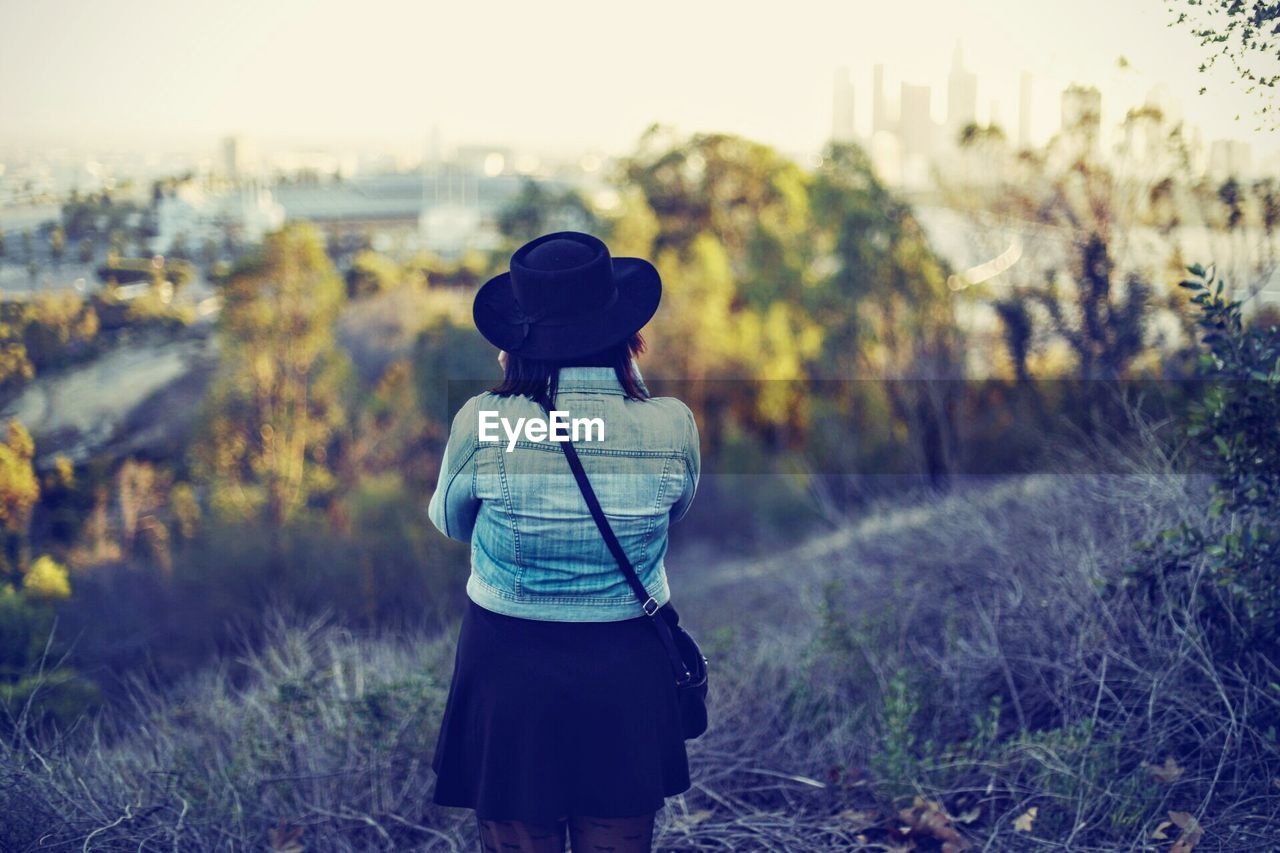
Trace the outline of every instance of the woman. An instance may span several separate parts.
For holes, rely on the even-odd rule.
[[[671,664],[649,619],[595,525],[559,443],[518,427],[530,419],[549,420],[541,404],[603,428],[573,440],[591,485],[655,606],[670,605],[665,569],[668,524],[687,513],[701,471],[697,427],[690,410],[678,399],[649,396],[635,358],[645,347],[639,331],[657,310],[662,288],[656,268],[641,258],[611,257],[605,243],[588,234],[563,230],[534,239],[513,253],[509,271],[487,281],[474,298],[473,315],[480,333],[498,348],[505,378],[493,390],[467,400],[453,421],[428,515],[443,534],[471,543],[471,569],[452,682],[433,761],[436,804],[475,808],[483,850],[563,851],[567,834],[574,850],[648,851],[663,798],[688,790],[690,781]]]

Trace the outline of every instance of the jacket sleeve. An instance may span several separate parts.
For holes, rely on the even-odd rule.
[[[476,401],[473,396],[459,411],[453,421],[441,462],[437,487],[429,502],[428,515],[433,524],[448,537],[466,542],[470,541],[480,503],[475,493],[474,465],[476,452],[479,446]]]
[[[680,496],[670,510],[670,518],[672,522],[681,520],[687,512],[695,495],[700,476],[700,439],[697,425],[692,412],[685,406],[684,410],[686,421],[686,441],[684,475],[684,486]]]

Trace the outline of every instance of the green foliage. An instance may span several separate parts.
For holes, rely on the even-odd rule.
[[[377,294],[391,289],[404,280],[404,274],[397,264],[389,258],[371,250],[363,250],[356,255],[346,276],[347,294],[349,298],[354,299]]]
[[[497,270],[493,269],[498,261],[489,253],[467,248],[457,259],[447,260],[431,252],[420,252],[409,259],[404,265],[405,279],[434,287],[451,288],[472,288],[478,286]]]
[[[821,317],[825,343],[815,372],[823,378],[839,380],[829,388],[840,408],[852,420],[864,409],[887,402],[886,418],[876,425],[858,424],[852,433],[885,428],[886,422],[907,432],[915,470],[925,471],[933,483],[941,485],[956,462],[956,397],[962,383],[901,381],[922,378],[941,380],[962,378],[962,343],[954,312],[954,298],[947,286],[947,268],[930,246],[909,205],[897,198],[878,180],[866,151],[853,143],[829,143],[815,176],[811,193],[816,223],[824,230],[824,250],[815,265],[824,272],[802,298],[812,316]],[[854,442],[829,457],[840,471],[855,469],[869,455]],[[889,381],[885,384],[847,381],[854,377]]]
[[[176,332],[190,325],[196,318],[195,308],[190,304],[167,299],[155,290],[150,290],[145,293],[129,300],[124,303],[123,324],[131,328],[153,328],[171,332]]]
[[[268,237],[261,251],[244,262],[223,288],[223,306],[219,320],[221,367],[206,403],[203,437],[194,448],[194,465],[213,490],[213,506],[222,513],[245,519],[261,519],[276,527],[286,524],[312,500],[326,498],[333,488],[332,472],[326,461],[330,443],[343,423],[350,370],[345,354],[334,343],[334,325],[346,295],[343,285],[327,255],[320,232],[308,225],[290,225]]]
[[[66,567],[60,564],[48,555],[42,555],[33,562],[23,578],[23,591],[30,599],[50,601],[69,598],[72,593]]]
[[[652,251],[656,256],[670,249],[683,256],[703,234],[712,237],[725,251],[737,289],[736,296],[752,308],[761,309],[778,299],[798,300],[806,283],[814,233],[808,190],[809,179],[799,166],[767,145],[730,134],[698,133],[680,140],[670,129],[654,124],[642,137],[636,151],[618,165],[622,184],[640,189],[659,225]]]
[[[71,292],[43,293],[22,300],[0,301],[0,390],[17,391],[39,374],[89,360],[99,354],[116,338],[108,333],[128,328],[137,330],[151,328],[172,331],[187,326],[194,318],[193,308],[163,298],[157,290],[131,300],[122,300],[107,291],[94,293],[87,298]]]
[[[432,319],[417,337],[412,355],[412,375],[416,384],[416,396],[423,413],[446,437],[453,415],[467,398],[496,383],[502,373],[496,361],[496,349],[475,332],[474,325],[446,315],[442,315]]]
[[[917,744],[918,716],[921,709],[919,701],[908,681],[908,672],[899,668],[890,677],[881,699],[881,723],[880,748],[871,756],[870,767],[877,781],[892,800],[911,794],[920,785],[922,769],[921,751],[931,753],[932,742],[921,747]]]
[[[116,286],[149,281],[158,284],[166,280],[171,282],[179,290],[195,278],[195,268],[188,260],[172,257],[166,258],[159,261],[153,258],[123,258],[115,256],[109,258],[107,263],[97,269],[97,275],[104,282],[114,282]]]
[[[809,201],[809,178],[799,166],[766,145],[728,134],[695,134],[686,139],[656,124],[646,132],[634,153],[620,163],[621,214],[609,224],[621,250],[652,258],[664,280],[679,284],[666,289],[659,319],[645,334],[653,352],[661,354],[653,379],[669,375],[691,383],[680,391],[699,418],[710,452],[716,452],[732,420],[774,448],[802,440],[810,400],[801,383],[818,357],[824,338],[822,321],[806,309],[803,292],[815,282],[812,266],[816,233]],[[725,376],[738,377],[734,383],[704,381]]]
[[[1280,78],[1275,63],[1280,56],[1280,4],[1266,0],[1232,0],[1228,2],[1204,2],[1200,0],[1165,0],[1179,10],[1174,23],[1187,26],[1200,45],[1209,50],[1199,69],[1202,73],[1212,67],[1220,57],[1226,57],[1249,93],[1258,93],[1262,102],[1258,114],[1275,119],[1275,108],[1270,96]],[[1201,87],[1201,95],[1207,87]]]
[[[562,230],[575,230],[599,234],[604,224],[580,191],[572,187],[556,189],[541,181],[526,177],[522,182],[519,193],[500,210],[497,220],[498,230],[513,248],[545,233]]]
[[[33,467],[35,448],[29,432],[18,420],[10,419],[7,424],[5,440],[0,444],[0,537],[4,547],[0,554],[0,580],[6,575],[13,577],[23,568],[24,554],[32,512],[39,498],[40,488]]]
[[[1186,521],[1144,548],[1144,558],[1134,567],[1129,584],[1156,590],[1161,595],[1189,596],[1194,611],[1205,623],[1210,637],[1224,654],[1241,660],[1257,655],[1274,660],[1280,652],[1280,328],[1273,325],[1244,327],[1240,303],[1224,294],[1225,283],[1212,271],[1194,265],[1182,286],[1194,293],[1191,301],[1199,307],[1204,347],[1198,366],[1205,387],[1200,401],[1194,406],[1187,432],[1214,477],[1210,503],[1199,520]]]
[[[63,366],[94,354],[98,349],[99,317],[94,304],[73,293],[42,294],[27,300],[0,302],[0,385],[15,389],[22,386],[39,372]]]
[[[74,191],[68,201],[63,204],[61,214],[63,228],[67,237],[74,239],[89,237],[100,238],[129,229],[131,221],[140,217],[145,211],[137,202],[115,198],[109,190],[94,194],[82,195]]]
[[[55,622],[53,608],[43,596],[33,595],[29,589],[20,593],[10,584],[0,582],[0,732],[8,732],[16,725],[34,725],[51,721],[66,726],[99,701],[99,694],[95,687],[69,666],[56,666],[60,651],[52,641]]]

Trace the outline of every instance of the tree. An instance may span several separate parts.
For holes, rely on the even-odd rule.
[[[1199,70],[1204,73],[1222,57],[1227,57],[1249,94],[1258,93],[1262,102],[1258,115],[1274,120],[1276,113],[1270,91],[1280,79],[1280,65],[1275,64],[1280,58],[1280,3],[1253,0],[1166,0],[1179,11],[1171,26],[1187,26],[1202,46],[1211,49]],[[1199,93],[1204,94],[1208,87],[1202,87]]]
[[[1147,104],[1130,110],[1119,128],[1122,141],[1110,166],[1090,141],[1097,131],[1096,118],[1084,115],[1041,149],[1014,152],[997,141],[971,139],[961,153],[972,161],[963,181],[956,175],[939,176],[948,206],[967,215],[980,254],[993,259],[1017,245],[1022,260],[986,280],[959,284],[989,298],[1002,323],[1006,347],[1017,378],[1069,372],[1084,379],[1125,378],[1134,371],[1143,355],[1161,346],[1189,345],[1195,335],[1185,298],[1174,289],[1183,240],[1208,239],[1211,251],[1236,280],[1261,286],[1274,266],[1275,228],[1267,223],[1268,182],[1248,187],[1232,179],[1215,186],[1198,176],[1183,126],[1170,122],[1157,106]],[[1181,342],[1163,330],[1171,324],[1182,327]],[[1055,352],[1065,354],[1053,367],[1048,364]]]
[[[813,249],[813,221],[807,194],[808,178],[802,168],[769,146],[728,133],[698,133],[684,140],[673,129],[653,124],[643,135],[634,153],[618,162],[616,179],[620,185],[638,187],[659,224],[652,248],[655,255],[669,249],[686,253],[702,233],[709,233],[724,246],[740,298],[760,310],[776,299],[798,300],[810,281],[808,265]]]
[[[816,173],[811,194],[815,216],[825,236],[825,256],[818,267],[829,270],[820,285],[812,289],[807,301],[811,312],[826,319],[827,339],[822,361],[826,375],[842,380],[862,376],[880,379],[893,417],[907,429],[916,463],[934,486],[944,487],[957,457],[956,410],[964,355],[943,262],[932,250],[909,205],[894,196],[879,180],[865,151],[855,143],[831,142]],[[847,411],[863,409],[861,396],[870,392],[862,383],[841,381],[838,387]]]
[[[664,281],[680,283],[665,292],[659,319],[648,334],[655,351],[662,352],[663,370],[692,383],[685,396],[701,417],[709,449],[715,450],[730,416],[772,447],[800,441],[809,398],[801,383],[822,342],[822,325],[805,309],[804,294],[814,281],[810,265],[814,230],[807,192],[808,177],[797,165],[768,146],[730,134],[695,134],[688,138],[655,124],[644,134],[635,152],[619,162],[615,178],[622,193],[621,213],[610,223],[618,250],[654,259]],[[705,381],[733,377],[733,382]]]
[[[511,246],[518,246],[542,234],[559,230],[575,230],[596,233],[602,224],[592,207],[576,188],[569,187],[558,190],[544,182],[526,176],[522,181],[519,193],[502,208],[497,217],[497,228]]]
[[[60,225],[52,230],[50,237],[50,251],[55,263],[61,263],[65,255],[66,247],[66,233]]]
[[[0,529],[4,544],[1,570],[12,576],[23,569],[26,558],[27,535],[32,512],[39,498],[40,490],[33,466],[34,444],[29,433],[19,421],[10,419],[6,428],[6,437],[0,444]]]
[[[120,523],[121,548],[125,557],[135,557],[141,550],[167,573],[171,568],[169,547],[170,537],[169,530],[162,517],[164,508],[168,505],[173,476],[171,472],[158,470],[152,463],[129,458],[120,465],[115,478],[115,491]]]
[[[395,262],[383,255],[371,250],[362,250],[355,257],[346,277],[347,295],[353,299],[373,295],[390,290],[403,280],[402,272]]]
[[[330,442],[343,420],[343,398],[349,374],[347,360],[334,343],[334,324],[345,298],[343,284],[325,253],[322,236],[310,225],[292,224],[268,236],[261,250],[243,262],[223,287],[223,306],[219,320],[220,369],[206,403],[205,436],[196,446],[195,467],[212,486],[214,509],[237,519],[262,521],[276,532],[293,521],[312,499],[325,496],[332,482],[326,463]]]

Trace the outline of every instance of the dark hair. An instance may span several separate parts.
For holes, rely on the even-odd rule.
[[[559,368],[571,366],[597,366],[612,367],[628,399],[647,400],[649,395],[641,384],[633,368],[632,357],[645,351],[645,341],[638,330],[629,337],[600,351],[576,358],[551,361],[522,357],[514,353],[508,353],[504,379],[490,391],[501,396],[523,395],[537,401],[544,395],[546,400],[554,402],[558,390]]]

